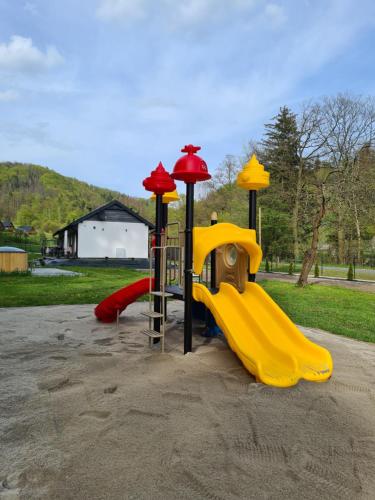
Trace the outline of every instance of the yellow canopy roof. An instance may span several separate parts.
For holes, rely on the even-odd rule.
[[[178,201],[180,198],[177,192],[177,190],[174,190],[174,191],[166,193],[163,195],[162,200],[163,203],[168,203]],[[151,200],[155,200],[156,199],[156,195],[152,193]]]

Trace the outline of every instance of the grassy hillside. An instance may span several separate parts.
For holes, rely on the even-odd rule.
[[[66,177],[48,168],[36,165],[9,162],[0,164],[0,219],[11,219],[15,225],[33,225],[39,232],[52,233],[57,229],[95,208],[115,198],[137,211],[146,218],[153,220],[154,205],[146,199],[130,197],[115,191],[94,186],[70,177]]]

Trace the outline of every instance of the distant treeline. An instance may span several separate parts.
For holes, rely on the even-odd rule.
[[[57,229],[97,207],[113,199],[117,199],[141,214],[147,218],[153,219],[154,215],[153,204],[149,200],[127,196],[118,192],[93,186],[73,178],[66,177],[48,168],[31,164],[13,163],[0,163],[0,219],[11,219],[15,226],[24,225],[32,225],[40,233],[52,233]]]

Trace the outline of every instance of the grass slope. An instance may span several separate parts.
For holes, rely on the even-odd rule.
[[[65,304],[94,304],[99,302],[107,296],[122,287],[146,276],[145,273],[129,269],[112,269],[77,267],[69,267],[70,270],[82,273],[82,276],[74,277],[39,277],[28,275],[0,275],[0,307],[29,306],[35,306]]]
[[[337,334],[368,342],[375,342],[375,294],[342,288],[335,286],[321,286],[313,284],[301,289],[292,284],[275,281],[264,281],[260,283],[270,295],[295,323],[305,326],[319,328]]]

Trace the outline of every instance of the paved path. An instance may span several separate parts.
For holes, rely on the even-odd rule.
[[[372,274],[375,276],[375,269],[371,269],[358,267],[356,266],[355,268],[356,272],[362,272]],[[338,266],[324,265],[324,269],[334,270],[339,271],[346,271],[347,269]]]
[[[79,276],[82,274],[76,272],[65,270],[55,268],[43,267],[41,268],[36,268],[32,269],[32,275],[35,276],[47,277],[64,276]]]
[[[338,286],[351,289],[375,293],[375,281],[374,283],[362,281],[348,281],[343,279],[339,279],[320,277],[319,278],[309,277],[309,283],[313,283],[322,285],[333,286]],[[298,275],[292,275],[281,273],[272,273],[258,272],[257,277],[258,281],[265,279],[270,280],[275,280],[287,282],[292,282],[296,283],[298,279]]]

